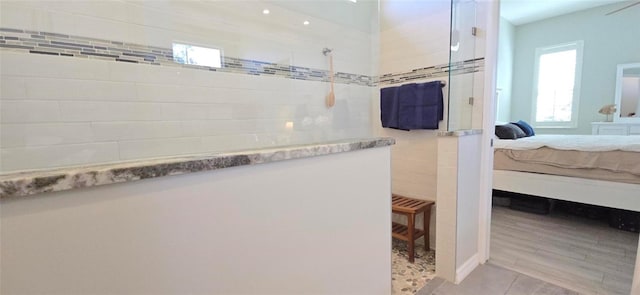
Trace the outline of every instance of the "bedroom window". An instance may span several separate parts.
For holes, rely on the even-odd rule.
[[[545,47],[537,48],[535,54],[535,66],[533,94],[533,120],[535,127],[562,128],[577,128],[577,121],[581,74],[583,41],[576,41],[568,43]]]

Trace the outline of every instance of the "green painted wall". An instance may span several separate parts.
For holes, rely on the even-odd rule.
[[[497,103],[496,122],[502,122],[509,121],[511,116],[511,105],[513,66],[514,50],[515,28],[510,22],[503,18],[500,18],[499,29],[498,61],[497,82],[497,89],[499,90],[499,94]]]
[[[578,119],[578,128],[535,129],[537,133],[570,134],[591,134],[591,122],[604,121],[605,117],[597,112],[603,105],[614,103],[616,65],[624,63],[640,62],[640,6],[636,6],[612,15],[605,16],[606,13],[619,8],[620,4],[612,4],[598,7],[515,27],[515,47],[513,69],[511,100],[511,121],[521,119],[531,122],[532,112],[532,96],[535,50],[538,47],[548,46],[578,40],[584,40],[583,64]]]

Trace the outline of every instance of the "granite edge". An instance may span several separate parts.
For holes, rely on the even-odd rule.
[[[439,137],[460,137],[474,135],[482,134],[482,129],[470,129],[468,130],[445,131],[439,131],[438,134]]]
[[[396,141],[392,138],[372,138],[368,139],[355,139],[304,145],[289,146],[224,153],[192,155],[188,156],[143,160],[133,162],[42,170],[0,175],[0,199],[23,197],[42,193],[60,191],[160,177],[221,169],[239,166],[252,165],[340,153],[393,145]]]

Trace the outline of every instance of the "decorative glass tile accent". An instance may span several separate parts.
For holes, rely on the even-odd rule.
[[[181,67],[220,72],[240,73],[244,74],[276,76],[292,79],[329,82],[329,74],[327,70],[311,68],[224,56],[221,68],[213,67],[181,64],[174,61],[173,53],[171,48],[166,48],[77,36],[45,32],[37,32],[8,28],[0,28],[0,49],[40,54],[108,60],[122,62]],[[335,76],[335,83],[354,84],[365,86],[375,86],[374,78],[367,75],[337,72]]]
[[[379,78],[378,85],[386,85],[407,83],[412,82],[412,80],[426,79],[440,77],[448,76],[450,71],[452,75],[471,73],[481,71],[484,69],[484,58],[478,58],[452,63],[450,67],[449,64],[444,64],[421,68],[414,69],[408,72],[383,74]]]
[[[175,63],[172,49],[117,41],[54,33],[33,31],[9,28],[0,28],[0,49],[5,50],[59,56],[97,59],[121,62],[180,67],[220,72],[235,73],[263,76],[274,76],[292,79],[312,81],[329,82],[329,74],[327,70],[238,58],[223,55],[222,68]],[[360,85],[373,87],[383,85],[406,83],[416,80],[447,76],[450,71],[453,75],[477,72],[482,70],[484,66],[484,57],[450,64],[444,64],[414,69],[408,72],[384,74],[380,76],[371,76],[352,73],[335,72],[335,83]]]

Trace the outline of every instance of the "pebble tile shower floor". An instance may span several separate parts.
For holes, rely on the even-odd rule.
[[[432,250],[427,252],[422,245],[416,245],[415,256],[415,263],[408,263],[408,255],[406,242],[402,241],[393,240],[392,245],[392,294],[397,295],[414,294],[423,287],[431,280],[435,277],[435,252]]]

